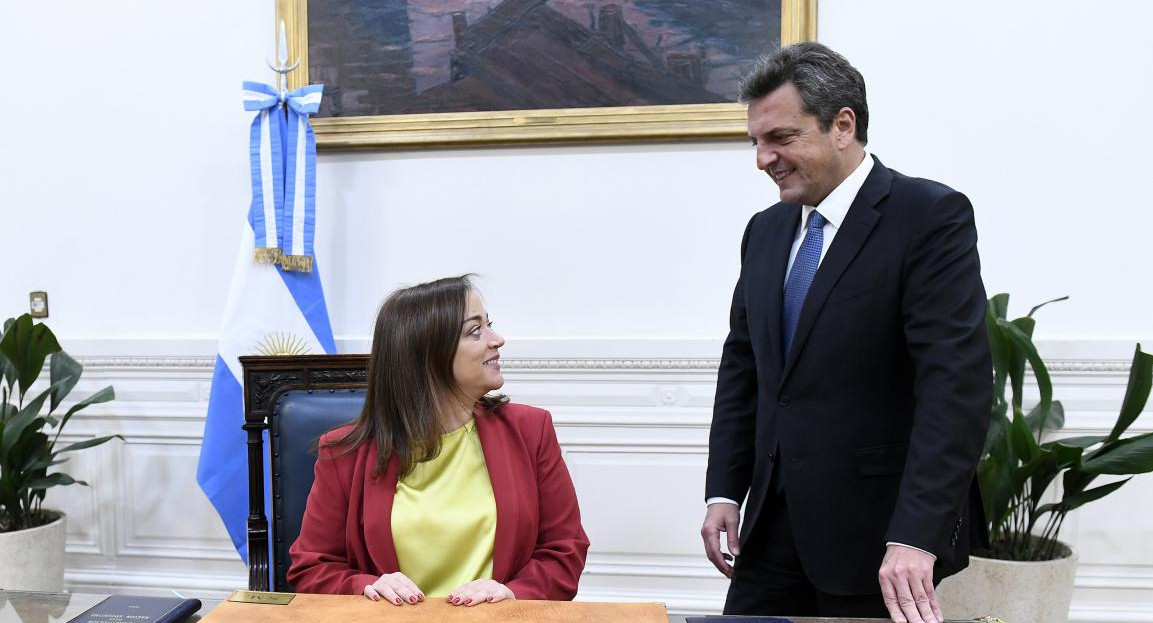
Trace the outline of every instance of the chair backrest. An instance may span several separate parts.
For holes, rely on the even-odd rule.
[[[367,373],[367,355],[302,355],[298,356],[240,357],[244,369],[245,429],[248,435],[250,513],[248,521],[249,590],[292,592],[285,578],[290,562],[288,551],[298,535],[307,497],[312,485],[317,440],[323,433],[358,417],[363,404]],[[272,500],[271,544],[269,537],[269,522],[265,512],[265,462],[269,466]],[[268,450],[265,449],[265,430],[268,435]]]
[[[306,503],[314,478],[317,441],[322,434],[358,418],[364,403],[365,389],[347,389],[343,390],[291,390],[282,394],[277,403],[270,426],[272,506],[271,529],[271,553],[272,583],[269,590],[280,592],[294,592],[285,578],[290,562],[289,549],[299,534]]]

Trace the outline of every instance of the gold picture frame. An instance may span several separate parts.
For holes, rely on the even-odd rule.
[[[312,121],[318,148],[336,150],[436,147],[468,147],[497,145],[742,138],[746,135],[745,106],[737,103],[497,111],[319,118]],[[300,63],[288,76],[289,89],[308,84],[307,0],[276,0],[277,26],[284,23],[290,61]],[[781,45],[816,39],[817,0],[781,0]]]

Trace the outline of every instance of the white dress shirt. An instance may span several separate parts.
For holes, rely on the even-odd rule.
[[[844,180],[817,206],[802,206],[802,216],[791,248],[785,276],[786,281],[807,231],[806,225],[812,212],[817,210],[826,220],[822,230],[823,240],[819,262],[823,260],[843,222],[852,203],[855,199],[873,166],[873,159],[866,150],[863,160],[851,174]]]

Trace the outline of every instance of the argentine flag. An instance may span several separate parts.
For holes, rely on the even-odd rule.
[[[246,527],[248,514],[247,442],[243,414],[242,373],[238,356],[257,354],[333,354],[336,350],[317,265],[309,272],[284,271],[279,264],[254,262],[255,235],[250,215],[238,255],[222,325],[197,473],[197,482],[220,515],[241,558],[248,562]]]

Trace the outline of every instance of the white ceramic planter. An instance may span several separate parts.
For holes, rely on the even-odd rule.
[[[0,585],[0,589],[11,590],[57,592],[63,591],[64,559],[66,528],[66,517],[62,512],[57,520],[47,525],[21,531],[0,533]]]
[[[937,590],[943,613],[948,619],[969,619],[987,616],[995,616],[1009,623],[1067,623],[1078,558],[1076,552],[1066,547],[1070,554],[1066,557],[1050,561],[1032,562],[1014,562],[971,556],[969,567],[960,573],[942,581]]]

